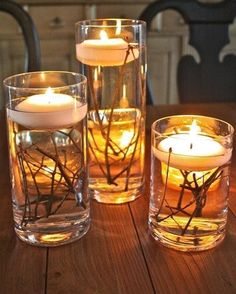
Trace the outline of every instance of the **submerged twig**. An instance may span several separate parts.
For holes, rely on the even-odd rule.
[[[195,172],[180,169],[179,171],[183,178],[183,182],[179,185],[180,191],[176,207],[168,204],[168,193],[167,191],[169,174],[169,170],[171,151],[170,149],[167,165],[166,177],[164,185],[164,191],[163,195],[157,214],[157,222],[159,223],[164,221],[170,218],[176,222],[181,229],[181,234],[183,237],[186,233],[192,221],[196,217],[201,217],[203,208],[206,204],[207,194],[212,184],[219,180],[223,177],[223,171],[229,164],[229,162],[215,169],[212,173],[208,172],[198,177],[197,177]],[[188,216],[188,219],[184,227],[182,229],[175,216],[181,213],[181,214],[185,214],[186,219]],[[186,190],[191,192],[193,196],[189,202],[183,206],[182,205],[184,194]],[[164,206],[172,211],[165,216],[158,216],[163,215],[162,211],[164,201],[168,205]],[[195,204],[195,206],[192,212],[187,211],[188,208]],[[193,180],[191,181],[187,178],[191,175]],[[195,227],[195,232],[197,232],[197,227]]]

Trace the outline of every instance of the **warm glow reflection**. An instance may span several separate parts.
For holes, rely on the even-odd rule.
[[[123,108],[127,108],[129,107],[129,103],[126,92],[127,86],[126,84],[123,84],[122,93],[123,91],[122,96],[120,102],[120,107]]]
[[[45,73],[43,72],[41,72],[40,75],[42,81],[45,81],[46,79]]]
[[[54,180],[56,181],[60,181],[61,177],[61,173],[57,171],[59,170],[55,169],[55,166],[51,165],[45,165],[43,168],[44,172],[48,175],[50,175],[48,176],[52,175],[54,176]]]
[[[146,73],[147,69],[147,64],[143,65],[141,65],[141,74],[143,78]]]
[[[123,131],[123,133],[120,138],[120,147],[123,148],[127,147],[131,142],[132,139],[134,135],[134,132],[132,131]]]
[[[97,120],[92,120],[93,114],[91,111],[90,118],[88,124],[89,132],[88,137],[90,145],[93,149],[92,156],[96,156],[97,159],[99,159],[100,163],[105,163],[107,159],[106,158],[107,155],[108,159],[112,162],[117,162],[117,166],[121,163],[122,166],[129,160],[133,153],[135,148],[139,155],[140,145],[135,146],[135,140],[137,140],[137,134],[139,126],[140,114],[137,109],[129,108],[130,109],[125,109],[115,109],[113,113],[113,120],[110,125],[109,135],[111,139],[107,149],[107,140],[106,134],[101,134],[101,129],[99,124]],[[104,113],[104,110],[99,110],[100,116],[104,131],[108,129],[109,121],[109,112]],[[115,168],[116,164],[111,166],[115,169]]]
[[[141,75],[144,75],[144,67],[145,66],[141,65]]]
[[[118,19],[116,21],[116,30],[115,34],[118,35],[120,35],[121,31],[121,21],[122,20]]]
[[[126,97],[126,89],[127,87],[124,83],[123,85],[123,97]]]
[[[182,187],[184,180],[183,175],[182,175],[180,170],[175,168],[171,167],[168,168],[166,163],[162,162],[161,165],[162,180],[165,185],[166,181],[167,173],[168,170],[168,179],[167,184],[168,188],[169,188],[180,191],[182,189],[181,185]],[[215,172],[217,168],[214,169],[206,171],[194,171],[189,174],[187,178],[193,188],[195,187],[194,176],[196,179],[196,181],[198,185],[199,186],[203,185],[204,182]],[[213,191],[217,189],[220,181],[221,180],[215,180],[217,181],[213,182],[208,191]],[[186,192],[192,192],[189,190],[185,189]]]
[[[41,238],[42,243],[43,242],[50,243],[56,242],[65,241],[69,239],[71,234],[67,233],[69,234],[61,233],[56,233],[54,234],[43,235]]]
[[[96,67],[94,70],[94,81],[97,81],[98,79],[98,72]]]

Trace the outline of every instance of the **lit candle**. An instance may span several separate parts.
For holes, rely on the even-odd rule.
[[[228,162],[231,156],[231,150],[227,151],[222,145],[211,137],[203,134],[196,134],[192,131],[188,132],[190,133],[173,134],[162,140],[159,144],[157,148],[153,148],[153,152],[156,157],[162,162],[168,163],[169,161],[169,166],[179,169],[187,170],[200,171],[209,170],[215,168],[224,164]]]
[[[180,190],[183,183],[183,176],[180,170],[188,171],[188,181],[194,185],[194,177],[200,187],[215,171],[216,168],[223,165],[229,161],[231,156],[231,151],[226,150],[222,145],[211,137],[197,132],[201,132],[201,129],[194,121],[191,127],[189,133],[173,134],[162,140],[157,147],[152,149],[153,153],[161,162],[162,179],[165,184],[168,174],[168,180],[167,184],[169,188]],[[219,181],[215,181],[208,190],[215,190],[219,183]]]
[[[224,164],[229,161],[231,156],[231,152],[226,152],[223,146],[212,138],[202,135],[196,135],[195,140],[189,140],[189,135],[185,134],[177,134],[169,137],[161,141],[156,150],[156,147],[153,151],[156,157],[163,162],[168,163],[169,159],[169,165],[179,169],[200,171],[201,170],[208,170]]]
[[[51,129],[67,127],[73,125],[78,122],[84,118],[87,112],[87,104],[83,104],[79,102],[71,96],[65,94],[55,93],[54,94],[50,88],[43,94],[39,94],[30,96],[18,104],[14,109],[8,109],[8,115],[11,120],[19,124],[31,129]]]
[[[85,40],[81,43],[76,45],[76,51],[77,59],[83,63],[92,66],[119,66],[123,64],[125,60],[129,44],[124,40],[121,38],[108,38],[107,33],[103,30],[101,30],[100,35],[100,39],[91,39]],[[130,52],[127,58],[126,63],[130,62],[139,57],[139,52],[137,48],[133,48],[132,52],[134,53]],[[135,47],[134,44],[130,44]]]

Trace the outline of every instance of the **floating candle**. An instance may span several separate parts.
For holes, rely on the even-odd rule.
[[[92,39],[84,40],[83,42],[76,45],[76,55],[78,60],[85,64],[92,66],[119,66],[124,64],[127,52],[129,45],[133,47],[132,51],[130,51],[127,58],[126,63],[130,62],[139,57],[139,53],[138,48],[136,48],[135,44],[130,44],[121,38],[109,38],[104,30],[101,30],[100,35],[100,39]]]
[[[153,148],[153,152],[156,157],[161,161],[167,163],[172,167],[185,170],[192,170],[196,171],[207,170],[220,166],[228,162],[231,156],[231,150],[227,151],[220,143],[216,141],[212,138],[208,136],[200,135],[195,135],[194,137],[189,134],[174,134],[162,140],[159,144],[157,148]]]
[[[209,136],[204,134],[200,134],[201,128],[197,125],[195,119],[190,127],[190,128],[188,133],[184,133],[174,134],[167,137],[162,140],[156,148],[153,147],[153,152],[155,156],[159,158],[160,161],[165,163],[172,167],[179,169],[187,170],[200,171],[209,170],[220,166],[228,162],[231,156],[231,150],[226,152],[226,149],[218,142],[213,138]]]
[[[7,112],[10,119],[19,124],[31,129],[50,129],[61,128],[73,125],[84,118],[87,112],[87,104],[83,104],[79,102],[71,96],[65,94],[55,93],[54,94],[50,88],[43,94],[39,94],[30,96],[18,104],[16,105],[15,109],[8,109]]]

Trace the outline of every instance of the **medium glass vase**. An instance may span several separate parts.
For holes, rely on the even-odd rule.
[[[33,73],[25,73],[10,77],[4,80],[7,101],[6,106],[7,116],[12,194],[13,213],[16,233],[21,240],[34,245],[43,246],[56,246],[71,242],[81,237],[88,231],[90,223],[90,216],[87,179],[87,140],[86,115],[87,111],[86,88],[86,77],[75,73],[65,72],[35,72]]]

